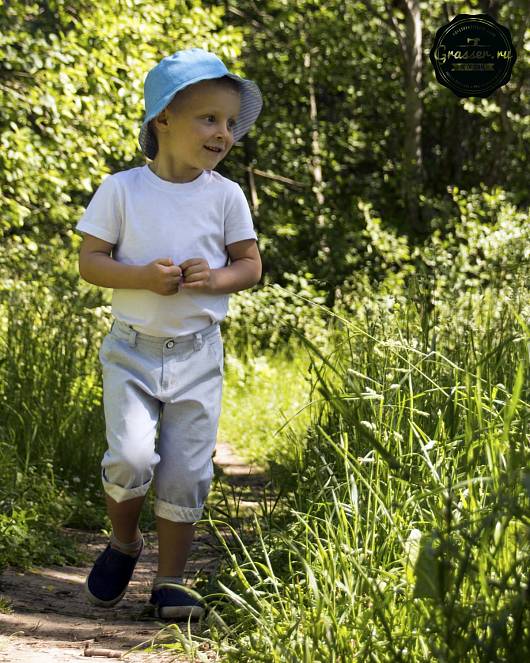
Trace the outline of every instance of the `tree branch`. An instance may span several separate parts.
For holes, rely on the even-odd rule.
[[[387,2],[384,3],[387,10],[388,16],[381,16],[381,13],[376,10],[371,0],[364,0],[365,9],[375,17],[384,24],[385,24],[390,28],[389,32],[394,33],[397,37],[399,46],[405,62],[407,59],[407,51],[405,41],[398,24],[395,19],[392,13],[392,8],[388,6]]]
[[[227,12],[235,15],[244,20],[246,23],[251,25],[262,33],[269,36],[275,44],[277,40],[277,35],[271,31],[263,24],[239,9],[230,5],[226,9]]]
[[[293,180],[284,176],[277,175],[254,168],[251,166],[249,166],[249,170],[251,170],[253,174],[273,180],[288,184],[295,187],[300,188],[309,188],[311,185],[307,184]]]

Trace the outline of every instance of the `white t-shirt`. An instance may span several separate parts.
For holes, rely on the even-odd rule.
[[[163,180],[146,165],[109,175],[103,180],[76,226],[76,230],[87,233],[114,244],[112,256],[117,261],[134,265],[144,265],[158,258],[171,257],[175,266],[191,258],[203,257],[212,269],[224,267],[230,262],[226,246],[245,239],[257,239],[248,203],[241,186],[213,170],[204,170],[200,176],[191,182],[175,183]],[[201,330],[215,321],[221,321],[228,312],[229,294],[209,294],[185,289],[171,295],[161,295],[146,289],[120,289],[113,289],[112,312],[115,317],[127,323],[140,332],[161,337],[170,336],[175,337]]]

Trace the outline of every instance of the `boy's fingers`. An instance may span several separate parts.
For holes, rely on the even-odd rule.
[[[207,262],[202,258],[197,257],[199,258],[191,258],[184,261],[178,265],[182,268],[185,269],[190,266],[197,265],[203,262]]]

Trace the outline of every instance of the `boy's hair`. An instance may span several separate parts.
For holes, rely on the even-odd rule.
[[[210,79],[212,81],[230,88],[234,91],[240,92],[240,87],[237,81],[227,76],[225,76],[215,79]],[[170,102],[167,107],[169,107],[172,111],[175,107],[175,99],[178,103],[179,94],[180,95],[192,86],[189,86],[178,92],[177,92]],[[157,153],[158,151],[158,137],[154,123],[154,118],[148,122],[150,129],[152,134],[155,139],[157,146]]]

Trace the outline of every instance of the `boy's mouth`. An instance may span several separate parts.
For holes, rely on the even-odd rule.
[[[222,151],[222,149],[220,148],[211,147],[207,146],[203,146],[208,150],[217,153],[223,152]]]

